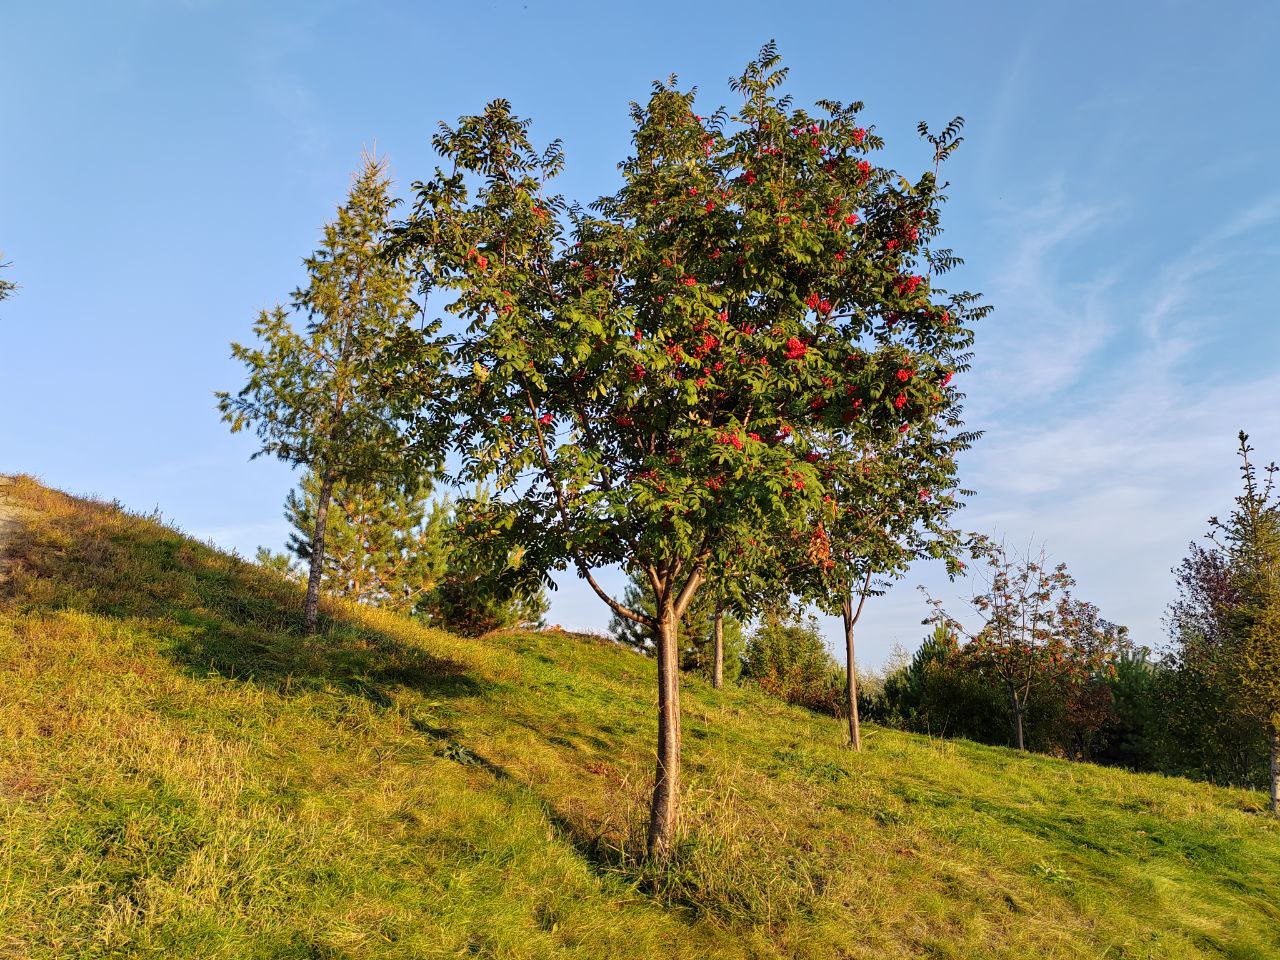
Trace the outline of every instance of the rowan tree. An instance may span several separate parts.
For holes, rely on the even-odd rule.
[[[550,191],[564,162],[558,143],[539,153],[505,100],[440,131],[434,142],[446,165],[417,187],[417,206],[399,233],[399,248],[421,260],[425,288],[444,297],[463,328],[455,344],[457,442],[467,479],[490,478],[500,505],[487,532],[523,549],[525,562],[545,571],[572,566],[614,613],[651,630],[658,668],[658,756],[648,835],[649,855],[665,857],[673,841],[680,791],[679,624],[705,582],[776,573],[777,591],[791,592],[786,553],[834,506],[825,478],[809,454],[839,442],[851,449],[875,446],[932,418],[948,406],[943,382],[970,341],[970,295],[937,295],[927,278],[928,244],[939,232],[939,191],[932,171],[911,182],[872,162],[883,141],[857,117],[862,105],[822,100],[809,112],[779,92],[787,76],[771,44],[730,86],[741,98],[736,108],[699,114],[693,91],[657,82],[645,104],[632,104],[634,153],[620,165],[623,187],[584,210]],[[604,591],[592,571],[615,563],[642,571],[655,593],[656,613],[633,609]]]
[[[253,457],[269,454],[312,471],[318,479],[303,626],[309,634],[316,629],[330,502],[335,486],[400,485],[411,490],[438,454],[438,443],[428,429],[436,383],[432,326],[412,327],[419,308],[412,298],[413,279],[403,263],[381,252],[397,201],[392,198],[384,161],[367,157],[334,221],[324,227],[321,246],[304,261],[309,283],[293,292],[292,309],[306,318],[305,328],[296,331],[284,306],[262,311],[253,329],[259,346],[232,345],[232,355],[247,367],[247,384],[237,393],[218,392],[218,407],[234,433],[251,426],[263,443]]]
[[[1099,673],[1110,671],[1125,632],[1100,618],[1095,606],[1078,601],[1070,592],[1076,583],[1063,564],[1050,565],[1044,554],[1019,556],[1002,545],[989,545],[984,554],[986,568],[981,589],[969,601],[979,626],[973,630],[947,614],[935,600],[933,621],[968,639],[964,652],[969,663],[998,686],[1009,705],[1013,726],[1013,741],[1018,750],[1025,750],[1024,719],[1032,694],[1083,682]]]
[[[881,595],[917,560],[928,557],[943,560],[950,576],[963,570],[962,551],[974,549],[973,539],[950,527],[950,518],[961,505],[965,491],[956,488],[957,457],[977,435],[959,430],[960,395],[947,391],[948,408],[908,433],[896,435],[887,443],[848,450],[838,442],[815,456],[835,507],[816,532],[821,535],[821,550],[800,553],[807,565],[806,597],[827,612],[842,618],[846,662],[844,711],[848,726],[849,747],[861,750],[854,631],[869,597]],[[914,374],[906,367],[899,375],[904,383]]]

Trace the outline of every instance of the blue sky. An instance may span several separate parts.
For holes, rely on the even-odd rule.
[[[978,492],[962,522],[1019,544],[1043,542],[1079,576],[1081,594],[1148,644],[1159,644],[1174,563],[1235,492],[1234,434],[1247,428],[1264,458],[1280,458],[1280,334],[1271,300],[1280,248],[1280,184],[1277,180],[1280,6],[1269,3],[1095,2],[596,3],[494,0],[475,3],[123,1],[6,4],[0,72],[0,248],[22,290],[0,308],[0,472],[30,472],[58,487],[160,511],[187,531],[245,552],[285,540],[280,506],[293,478],[284,465],[249,459],[251,438],[229,435],[215,413],[211,392],[239,385],[226,344],[245,337],[258,310],[288,296],[322,225],[342,198],[363,146],[388,154],[402,187],[431,172],[430,136],[436,125],[504,96],[533,121],[536,139],[563,138],[569,159],[562,191],[585,201],[612,189],[629,140],[627,104],[671,72],[698,86],[706,109],[729,98],[725,83],[770,36],[780,41],[797,99],[864,99],[867,117],[890,142],[886,161],[908,172],[926,162],[914,124],[965,115],[967,143],[950,164],[946,239],[967,261],[956,284],[982,291],[998,309],[979,331],[976,367],[967,379],[970,424],[986,435],[964,463],[965,483]],[[918,582],[949,599],[965,592],[924,566],[865,611],[860,657],[880,664],[895,643],[911,649],[923,633]],[[570,576],[554,596],[551,620],[572,627],[603,627],[605,607]]]

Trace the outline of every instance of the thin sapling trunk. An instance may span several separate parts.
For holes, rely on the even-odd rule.
[[[713,630],[713,671],[712,680],[714,688],[719,689],[723,687],[724,661],[724,640],[723,627],[724,615],[722,607],[716,607]]]
[[[1011,704],[1013,713],[1014,723],[1015,740],[1016,748],[1020,751],[1025,751],[1025,746],[1023,726],[1023,707],[1015,693],[1011,698]]]
[[[304,631],[308,634],[315,634],[318,619],[319,605],[319,595],[324,563],[328,511],[334,484],[332,474],[325,474],[317,498],[314,532],[312,538],[310,556],[310,565],[304,611]]]
[[[848,720],[849,738],[848,746],[857,751],[861,751],[860,724],[857,697],[856,663],[854,644],[854,632],[855,620],[851,599],[846,601],[843,612],[847,666],[846,677],[846,704]]]
[[[1270,811],[1272,815],[1280,814],[1280,735],[1273,729],[1270,734]]]
[[[861,751],[860,724],[857,695],[856,658],[855,654],[854,629],[859,619],[870,588],[871,574],[869,569],[862,583],[857,606],[853,604],[852,587],[845,598],[842,607],[846,652],[846,701],[849,735],[848,746],[857,751]]]

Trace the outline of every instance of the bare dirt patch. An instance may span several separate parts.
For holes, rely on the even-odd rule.
[[[0,475],[0,582],[5,579],[8,564],[6,546],[7,542],[17,531],[22,523],[23,509],[14,504],[6,494],[14,482],[12,477]]]

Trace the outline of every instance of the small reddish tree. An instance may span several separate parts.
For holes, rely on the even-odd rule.
[[[821,548],[820,517],[833,515],[834,499],[812,453],[837,441],[851,449],[881,445],[937,415],[947,404],[937,388],[971,340],[965,294],[937,302],[920,266],[927,241],[938,233],[939,194],[932,172],[911,183],[871,162],[883,141],[857,120],[861,105],[822,100],[815,113],[796,108],[778,92],[786,75],[771,44],[731,86],[742,96],[738,109],[699,115],[692,92],[657,83],[645,105],[632,105],[634,154],[621,164],[624,186],[586,211],[551,193],[548,184],[564,163],[558,144],[535,153],[526,126],[503,100],[441,132],[433,142],[449,167],[418,186],[417,208],[399,232],[399,248],[420,258],[425,286],[444,295],[465,329],[455,342],[457,439],[468,480],[490,479],[498,493],[476,533],[520,551],[523,564],[544,571],[572,565],[614,613],[651,630],[658,668],[658,756],[648,835],[649,855],[664,857],[673,841],[680,790],[679,623],[705,581],[772,580],[783,595],[795,588],[787,555],[799,536]],[[605,592],[592,570],[616,563],[644,572],[657,601],[653,615],[632,608]],[[904,383],[896,373],[906,367],[919,374]]]
[[[1098,617],[1096,607],[1077,601],[1070,592],[1076,584],[1063,563],[1051,567],[1043,551],[1037,556],[1016,556],[1003,545],[991,546],[984,555],[987,566],[983,589],[969,600],[980,626],[972,631],[944,612],[940,604],[934,600],[935,621],[969,640],[964,650],[970,664],[998,685],[1010,707],[1015,746],[1025,751],[1024,719],[1032,693],[1086,682],[1091,676],[1111,668],[1123,634]]]

